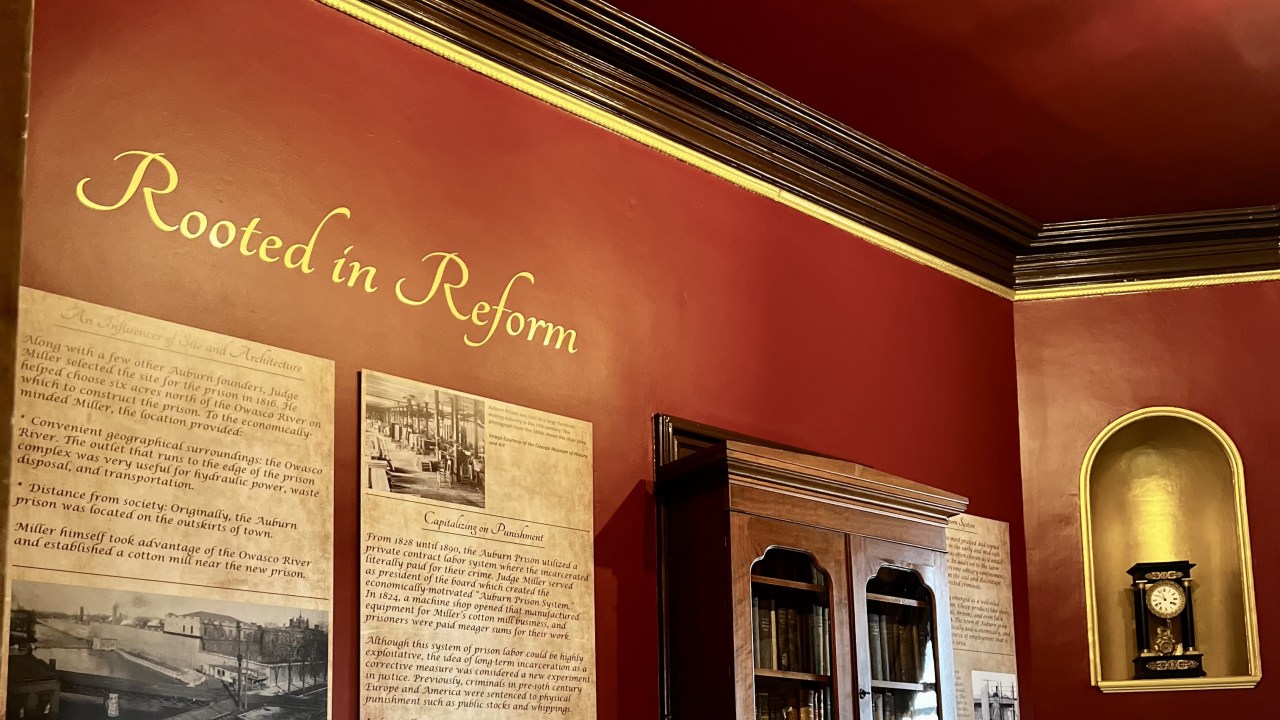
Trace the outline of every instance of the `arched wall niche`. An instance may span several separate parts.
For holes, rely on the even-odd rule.
[[[1177,407],[1151,407],[1128,413],[1108,425],[1093,441],[1082,463],[1080,495],[1092,683],[1104,692],[1125,692],[1253,687],[1262,678],[1242,460],[1234,444],[1222,429],[1203,415]],[[1133,680],[1133,659],[1136,654],[1130,578],[1125,571],[1136,562],[1188,560],[1196,564],[1192,574],[1198,647],[1204,654],[1205,678]]]

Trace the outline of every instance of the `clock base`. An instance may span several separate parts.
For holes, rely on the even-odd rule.
[[[1187,678],[1192,677],[1202,677],[1206,675],[1203,665],[1203,654],[1196,652],[1192,652],[1179,655],[1148,655],[1140,656],[1134,659],[1135,671],[1135,679]]]

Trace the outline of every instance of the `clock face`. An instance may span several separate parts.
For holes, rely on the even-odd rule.
[[[1169,581],[1161,581],[1151,587],[1147,595],[1147,605],[1151,612],[1161,618],[1171,618],[1182,612],[1186,604],[1186,596],[1181,586]]]

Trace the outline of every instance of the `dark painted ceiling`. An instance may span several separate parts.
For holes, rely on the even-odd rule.
[[[1280,203],[1280,0],[814,0],[785,2],[757,0],[611,0],[617,6],[731,66],[885,144],[1041,222],[1200,211]]]

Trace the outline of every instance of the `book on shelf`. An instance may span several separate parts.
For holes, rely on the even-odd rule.
[[[822,636],[822,620],[825,608],[819,606],[815,606],[812,621],[813,626],[811,634],[811,639],[814,671],[821,674],[826,674],[825,664],[823,655]]]
[[[821,634],[822,628],[823,607],[819,606],[815,606],[811,617],[810,632],[810,640],[812,649],[813,661],[813,672],[821,674],[825,674],[822,642]]]
[[[912,647],[914,643],[913,639],[914,624],[900,624],[899,629],[899,645],[897,649],[897,656],[899,667],[899,682],[917,682],[919,677],[913,677],[914,667],[914,661]]]
[[[791,652],[792,671],[804,672],[805,668],[803,657],[802,635],[800,628],[800,618],[798,610],[789,607],[788,612],[788,640]]]
[[[777,607],[775,614],[775,639],[778,651],[776,669],[782,671],[790,671],[792,658],[790,650],[789,633],[788,609],[784,607]]]
[[[811,647],[813,672],[821,674],[824,674],[821,641],[822,607],[815,605],[811,618],[811,622],[809,635]]]
[[[786,720],[785,699],[776,695],[770,695],[768,698],[768,704],[770,720]]]
[[[882,702],[882,720],[897,720],[900,711],[898,707],[900,701],[894,692],[881,692]]]
[[[897,622],[891,622],[887,625],[889,634],[887,644],[888,674],[888,679],[892,681],[903,681],[903,670],[901,660],[902,634],[902,626]]]
[[[880,656],[882,671],[882,675],[881,679],[890,679],[891,668],[890,669],[888,648],[890,641],[888,628],[889,624],[885,615],[882,613],[878,615],[878,623],[880,630]]]
[[[819,653],[821,672],[827,675],[831,674],[830,661],[830,649],[829,645],[830,631],[829,623],[830,621],[830,610],[826,607],[821,608],[818,633]]]
[[[913,623],[910,628],[910,636],[909,655],[910,659],[909,670],[910,681],[915,682],[919,682],[923,680],[923,665],[921,661],[920,634],[920,627],[918,623]]]
[[[830,688],[813,689],[794,687],[780,691],[771,685],[771,689],[757,691],[755,720],[831,720]]]
[[[875,680],[916,683],[933,681],[932,646],[930,615],[926,609],[911,607],[902,607],[873,603],[868,610],[867,642],[869,655],[871,678]]]
[[[823,674],[831,674],[830,659],[831,655],[830,642],[830,609],[823,606],[821,616],[821,623],[819,631],[819,637],[821,648],[820,654]]]
[[[776,605],[775,601],[769,600],[769,635],[768,639],[769,651],[769,668],[776,670],[779,668],[778,635],[778,617]]]
[[[824,628],[823,639],[825,650],[825,664],[827,673],[831,675],[832,669],[831,665],[832,651],[831,643],[833,634],[832,633],[830,612],[830,608],[826,608],[824,612]]]
[[[814,668],[812,648],[812,608],[805,611],[797,611],[797,638],[799,647],[800,667],[802,672],[815,672]]]
[[[798,720],[796,703],[788,697],[782,696],[771,697],[771,720]]]
[[[774,603],[771,598],[753,598],[753,619],[755,655],[755,666],[764,669],[777,669],[776,659],[775,624],[775,614]]]
[[[881,634],[880,613],[868,613],[868,645],[870,660],[871,680],[884,680],[884,670],[882,661],[883,641]]]

